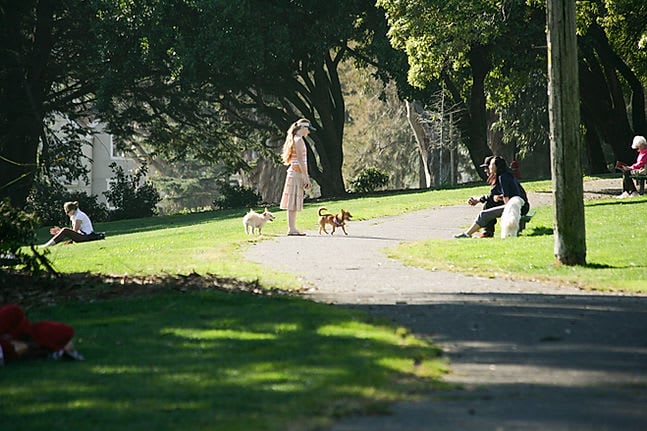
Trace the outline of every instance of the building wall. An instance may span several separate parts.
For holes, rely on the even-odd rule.
[[[92,155],[91,194],[99,196],[99,201],[108,204],[103,193],[109,189],[111,178],[114,175],[110,166],[113,162],[122,167],[126,173],[134,174],[139,165],[136,160],[126,156],[118,151],[114,136],[106,133],[98,133],[92,137]]]
[[[79,181],[66,185],[69,191],[78,191],[97,196],[99,202],[103,202],[110,207],[106,199],[104,193],[108,190],[113,173],[110,166],[113,162],[122,167],[127,174],[134,174],[135,170],[139,168],[139,164],[135,159],[128,157],[118,151],[115,138],[111,135],[102,131],[103,127],[100,125],[95,126],[96,133],[90,134],[86,138],[87,144],[83,146],[82,151],[84,156],[84,162],[90,173],[89,178],[89,185]]]

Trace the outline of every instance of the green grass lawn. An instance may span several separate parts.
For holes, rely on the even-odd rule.
[[[587,266],[557,266],[554,254],[553,216],[552,207],[540,207],[525,231],[517,238],[502,239],[497,237],[486,239],[438,240],[426,240],[406,244],[387,250],[388,255],[411,265],[429,269],[443,269],[487,277],[538,280],[559,285],[573,285],[584,289],[636,293],[647,293],[647,254],[645,250],[647,234],[639,220],[647,211],[647,197],[641,197],[628,200],[613,199],[589,201],[585,202],[585,213],[587,248]]]
[[[415,391],[429,389],[444,367],[437,348],[408,334],[406,330],[373,320],[362,314],[289,297],[272,297],[209,291],[189,294],[162,294],[136,298],[88,303],[69,303],[55,307],[29,310],[31,320],[52,319],[68,322],[77,329],[76,346],[87,358],[81,362],[57,362],[37,359],[11,363],[2,369],[0,391],[0,421],[11,430],[106,430],[125,429],[130,431],[255,430],[305,430],[328,424],[335,417],[353,412],[384,412],[392,400],[415,397]]]
[[[586,202],[587,267],[560,267],[555,265],[552,229],[552,211],[550,207],[537,208],[537,213],[521,237],[504,241],[498,238],[481,241],[430,240],[401,246],[388,252],[390,256],[398,258],[410,264],[428,268],[440,268],[494,277],[532,278],[559,284],[574,284],[584,288],[598,290],[647,292],[647,285],[643,282],[647,277],[645,248],[647,234],[640,224],[640,217],[646,212],[647,200],[643,197],[629,200],[612,199]],[[241,251],[259,238],[244,234],[241,219],[245,211],[227,211],[163,217],[99,224],[96,229],[108,232],[107,240],[83,244],[61,245],[51,248],[50,257],[56,269],[65,272],[90,272],[137,275],[156,274],[187,274],[193,272],[236,278],[247,281],[258,280],[265,287],[286,289],[299,287],[299,282],[291,275],[270,271],[242,258]],[[355,220],[363,220],[441,205],[464,204],[467,196],[483,194],[487,189],[484,185],[445,190],[419,191],[389,194],[331,202],[309,203],[297,220],[301,229],[316,229],[317,207],[324,206],[335,213],[342,207],[351,208]],[[264,238],[285,234],[286,229],[285,212],[270,207],[278,218],[265,226]],[[524,182],[527,191],[550,191],[550,181]],[[43,229],[40,239],[44,242],[49,234]],[[457,231],[465,227],[457,225]]]
[[[17,430],[82,429],[177,430],[310,430],[329,424],[333,418],[354,413],[385,412],[392,401],[411,398],[437,385],[447,365],[432,342],[411,336],[405,328],[373,319],[365,313],[318,304],[296,298],[220,292],[214,290],[86,302],[72,302],[51,307],[34,307],[27,309],[31,320],[50,319],[68,322],[77,329],[76,344],[88,360],[74,363],[36,360],[9,364],[0,393],[0,420]],[[263,287],[287,289],[301,286],[293,275],[269,272],[243,259],[240,251],[259,239],[244,234],[241,219],[245,211],[227,211],[162,217],[97,224],[97,231],[107,231],[107,240],[56,246],[48,250],[53,266],[62,273],[86,272],[122,275],[188,274],[192,272],[259,281]],[[378,216],[385,207],[391,215],[433,204],[415,194],[366,198],[356,214],[358,219]],[[316,228],[316,208],[322,204],[332,210],[347,203],[327,202],[310,204],[299,218],[301,228]],[[283,235],[286,229],[285,213],[276,210],[277,220],[265,227],[266,236]],[[44,227],[38,239],[43,242],[50,236]]]
[[[245,260],[241,256],[241,251],[260,238],[244,234],[242,220],[245,210],[200,213],[96,224],[95,230],[107,232],[107,240],[87,243],[54,246],[49,249],[49,257],[55,269],[62,272],[91,272],[95,273],[140,275],[165,273],[170,274],[207,273],[249,281],[258,279],[265,287],[294,288],[300,286],[294,277],[274,272]],[[452,190],[402,193],[355,199],[345,201],[309,203],[298,217],[298,226],[302,229],[317,229],[317,208],[322,205],[334,212],[345,206],[352,209],[354,220],[365,220],[380,216],[395,215],[436,205],[449,205],[463,200],[466,190]],[[275,221],[267,224],[263,230],[264,238],[285,234],[287,227],[286,212],[270,207],[277,217]],[[44,243],[50,236],[44,227],[39,233],[39,241]]]
[[[0,420],[18,430],[83,429],[176,430],[306,430],[325,425],[335,417],[351,413],[384,411],[390,401],[415,396],[416,391],[438,385],[445,365],[432,343],[409,335],[406,329],[371,319],[367,314],[291,298],[205,290],[98,301],[72,302],[50,307],[39,306],[28,309],[29,318],[62,320],[77,327],[77,345],[88,360],[76,363],[33,360],[11,364],[3,370],[0,388]],[[629,200],[605,200],[586,203],[588,265],[583,267],[559,267],[554,264],[551,207],[537,208],[537,213],[522,236],[510,239],[436,240],[422,241],[389,249],[387,253],[409,264],[496,277],[530,278],[594,289],[647,292],[645,246],[647,237],[640,221],[647,208],[646,197]],[[259,282],[263,288],[287,289],[300,287],[294,275],[271,272],[245,260],[241,252],[260,238],[244,235],[241,219],[245,211],[228,211],[162,217],[97,224],[97,230],[108,232],[107,240],[53,247],[49,256],[55,268],[64,273],[86,272],[121,275],[208,274]],[[322,205],[335,212],[340,208],[350,208],[358,221],[440,205],[463,204],[467,196],[484,193],[486,185],[447,190],[389,194],[333,202],[309,203],[298,219],[301,229],[316,229],[316,208]],[[286,233],[285,212],[276,210],[277,220],[264,228],[265,238]],[[549,181],[523,183],[529,191],[550,191]],[[49,236],[44,228],[39,239],[44,242]]]

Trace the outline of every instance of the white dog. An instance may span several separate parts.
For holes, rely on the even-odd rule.
[[[249,211],[243,218],[243,223],[245,230],[246,234],[253,234],[256,228],[259,236],[262,229],[267,222],[275,220],[275,217],[266,207],[263,213],[258,213],[251,209]]]
[[[515,196],[509,199],[505,206],[502,214],[500,223],[501,225],[501,238],[512,237],[517,237],[519,230],[519,226],[521,214],[521,209],[525,202],[520,196]]]

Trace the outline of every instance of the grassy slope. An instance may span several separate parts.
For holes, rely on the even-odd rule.
[[[522,236],[516,239],[500,239],[448,241],[431,240],[412,243],[388,250],[389,256],[400,259],[407,264],[430,269],[444,269],[489,277],[505,277],[521,279],[539,280],[556,284],[568,284],[591,290],[638,292],[647,293],[647,261],[644,250],[647,234],[636,227],[635,214],[647,208],[647,201],[643,198],[630,201],[590,201],[585,206],[587,241],[587,265],[574,267],[556,265],[553,254],[554,238],[552,234],[552,208],[546,207],[537,209],[537,213]]]
[[[502,243],[496,238],[486,241],[453,241],[431,240],[406,245],[389,251],[390,255],[411,264],[431,268],[439,268],[485,275],[540,279],[556,283],[572,283],[587,289],[647,291],[642,280],[646,279],[644,248],[646,234],[636,222],[636,214],[644,213],[646,199],[589,201],[586,206],[587,256],[588,267],[556,267],[553,258],[552,211],[549,207],[538,208],[537,214],[522,237]],[[240,249],[259,239],[244,235],[241,222],[242,212],[237,212],[207,213],[156,218],[98,225],[98,230],[107,230],[109,237],[106,241],[53,247],[51,257],[56,268],[64,272],[81,272],[86,271],[119,274],[191,273],[209,273],[249,280],[258,279],[265,287],[296,288],[298,282],[290,275],[271,272],[241,258]],[[299,217],[298,224],[303,228],[316,229],[316,208],[322,205],[335,212],[341,207],[352,208],[355,219],[364,220],[380,216],[393,215],[433,206],[463,203],[469,194],[482,194],[484,186],[468,188],[395,194],[332,202],[310,203]],[[276,211],[277,221],[266,225],[265,236],[282,235],[286,229],[285,211]],[[523,183],[529,191],[551,190],[549,181]]]

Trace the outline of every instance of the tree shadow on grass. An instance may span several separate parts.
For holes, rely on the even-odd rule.
[[[541,226],[537,226],[539,227],[534,227],[529,230],[530,231],[526,233],[526,236],[540,236],[553,235],[554,233],[554,229],[549,227]]]
[[[367,324],[368,316],[296,298],[209,291],[195,291],[95,302],[71,302],[52,308],[36,308],[29,313],[32,320],[51,319],[65,321],[76,327],[77,348],[87,357],[83,362],[32,361],[11,363],[11,374],[4,374],[4,384],[0,389],[0,418],[7,423],[19,423],[24,430],[51,429],[51,423],[65,423],[66,429],[191,430],[214,429],[223,430],[288,429],[293,423],[328,424],[333,417],[357,413],[385,413],[389,399],[405,399],[419,389],[429,388],[433,379],[420,379],[413,374],[398,372],[393,366],[399,363],[418,364],[411,370],[435,367],[441,351],[426,342],[409,342],[410,334],[397,334],[392,326]]]

